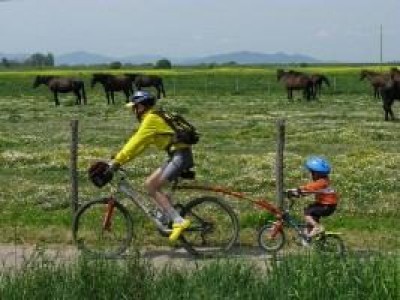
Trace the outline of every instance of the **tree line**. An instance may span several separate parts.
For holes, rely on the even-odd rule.
[[[2,67],[9,68],[17,66],[23,66],[44,67],[50,67],[54,66],[54,55],[51,53],[44,54],[42,53],[34,53],[27,58],[21,61],[17,60],[10,59],[3,57],[1,60]]]

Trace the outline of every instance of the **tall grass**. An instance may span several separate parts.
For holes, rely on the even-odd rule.
[[[344,260],[314,256],[305,256],[299,257],[291,256],[280,262],[267,262],[268,269],[262,269],[257,265],[239,261],[215,261],[198,268],[177,269],[172,267],[166,267],[160,270],[147,262],[136,257],[123,261],[90,261],[82,259],[73,264],[62,264],[49,261],[27,265],[22,270],[12,271],[2,271],[0,279],[0,299],[144,299],[251,299],[339,299],[343,300],[358,299],[384,299],[391,300],[399,299],[400,261],[398,256],[383,256],[359,258],[351,256]]]

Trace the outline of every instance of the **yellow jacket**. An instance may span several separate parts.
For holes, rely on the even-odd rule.
[[[155,114],[153,108],[144,113],[140,126],[137,131],[121,149],[114,159],[114,162],[122,165],[131,160],[140,154],[151,145],[155,145],[159,150],[165,150],[170,144],[175,131],[158,115]],[[181,144],[179,147],[177,144],[175,148],[188,147]]]

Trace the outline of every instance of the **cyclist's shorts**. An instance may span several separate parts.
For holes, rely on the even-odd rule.
[[[193,157],[191,148],[181,149],[176,151],[172,153],[170,159],[161,167],[162,171],[161,175],[161,179],[166,179],[171,181],[177,178],[181,173],[181,172],[194,166]]]
[[[319,222],[320,218],[323,217],[331,215],[335,211],[336,207],[336,205],[326,205],[315,203],[314,203],[309,205],[309,206],[305,208],[304,213],[305,215],[313,217],[313,219],[317,222]]]

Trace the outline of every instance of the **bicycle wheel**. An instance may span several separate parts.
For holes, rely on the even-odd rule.
[[[234,244],[237,239],[239,230],[238,219],[232,208],[219,198],[206,196],[193,199],[187,205],[183,207],[182,216],[191,220],[191,225],[182,235],[180,239],[185,249],[194,256],[212,256],[229,250]]]
[[[128,247],[132,239],[132,219],[127,209],[117,201],[106,198],[91,201],[82,206],[77,212],[73,221],[73,238],[80,250],[90,255],[107,258],[115,258],[124,252]]]
[[[345,248],[344,243],[340,236],[337,234],[330,233],[326,233],[314,239],[313,243],[317,251],[323,254],[331,254],[340,257],[344,256],[345,252]]]
[[[276,252],[280,250],[283,246],[286,240],[285,234],[282,230],[278,230],[276,229],[276,225],[274,223],[270,222],[262,227],[259,231],[258,234],[258,243],[261,248],[268,252]]]

